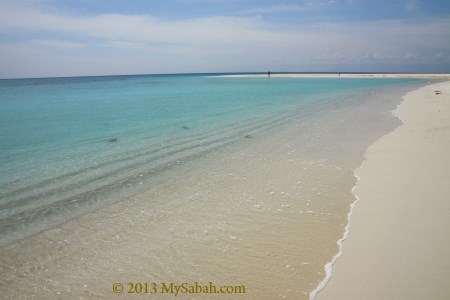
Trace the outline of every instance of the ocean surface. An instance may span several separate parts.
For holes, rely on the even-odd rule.
[[[149,75],[0,80],[0,247],[3,258],[1,284],[16,282],[37,288],[49,299],[68,292],[68,287],[90,278],[108,278],[117,272],[127,281],[138,273],[163,281],[173,280],[240,281],[259,290],[247,299],[262,295],[305,297],[323,277],[322,267],[337,251],[335,244],[343,231],[352,197],[351,188],[355,183],[352,171],[362,162],[364,150],[378,137],[398,125],[390,113],[404,92],[426,82],[418,79],[346,78],[240,78],[204,74],[200,75]],[[113,265],[104,268],[104,274],[100,276],[96,265],[106,266],[112,237],[125,236],[130,239],[109,256],[123,259],[143,248],[151,252],[139,261],[128,260],[129,266],[114,269]],[[72,259],[94,257],[84,276],[77,281],[74,274],[55,270],[76,265]],[[93,291],[80,292],[105,299],[110,296],[109,282],[103,282]],[[236,269],[232,269],[227,251],[237,251]],[[278,291],[268,290],[271,280],[279,280]],[[291,289],[293,277],[303,286],[302,290]],[[274,245],[282,245],[285,252],[270,252]],[[95,228],[95,234],[83,232],[82,227]],[[64,244],[58,251],[48,245],[54,243]],[[255,274],[272,277],[257,282]],[[43,287],[45,278],[57,282]],[[298,262],[287,262],[294,252]],[[8,289],[12,298],[20,290]],[[330,245],[319,252],[316,245]],[[302,254],[302,245],[310,252]],[[52,264],[56,273],[49,275]],[[25,278],[21,272],[34,276]],[[218,255],[227,258],[214,260]],[[260,262],[267,262],[266,270]]]

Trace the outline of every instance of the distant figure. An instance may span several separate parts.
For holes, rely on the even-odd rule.
[[[269,69],[268,73],[268,77],[272,76],[271,75],[271,71]]]

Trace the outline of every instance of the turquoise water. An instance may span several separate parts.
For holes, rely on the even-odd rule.
[[[28,227],[44,228],[61,222],[86,208],[104,205],[114,196],[125,194],[151,182],[154,177],[185,163],[195,163],[196,159],[231,145],[236,145],[255,134],[261,134],[293,118],[313,116],[343,103],[355,95],[362,95],[371,90],[418,82],[414,79],[311,79],[289,78],[236,78],[199,75],[125,76],[2,80],[0,87],[0,237],[15,235],[18,239]]]

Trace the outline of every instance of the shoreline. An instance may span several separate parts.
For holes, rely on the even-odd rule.
[[[442,79],[450,79],[450,74],[394,74],[386,73],[382,74],[374,73],[376,74],[354,73],[329,73],[325,74],[305,73],[277,73],[269,75],[270,77],[279,78],[419,78]],[[229,75],[225,75],[213,76],[216,77],[242,78],[252,77],[259,78],[266,78],[269,76],[265,73],[266,74],[245,74]]]
[[[264,127],[259,125],[246,136],[240,132],[238,142],[210,151],[207,155],[148,179],[137,177],[143,184],[132,193],[117,194],[109,205],[79,216],[51,229],[1,248],[0,270],[4,277],[0,284],[7,293],[5,297],[13,298],[30,296],[72,298],[99,295],[106,297],[111,296],[111,283],[150,280],[156,282],[182,282],[186,280],[245,285],[252,292],[241,299],[271,298],[308,299],[309,292],[315,288],[324,275],[323,267],[338,250],[337,240],[341,237],[347,222],[348,207],[354,199],[351,190],[355,184],[354,169],[361,164],[365,150],[375,140],[398,125],[398,121],[389,114],[401,100],[401,96],[414,87],[400,85],[373,89],[336,99],[305,114],[300,110],[289,118],[285,117]],[[24,291],[19,286],[31,287]]]
[[[361,167],[355,170],[355,176],[358,180],[352,191],[356,199],[350,206],[348,222],[342,238],[337,242],[340,247],[345,239],[342,255],[342,247],[331,261],[325,265],[326,276],[310,294],[310,299],[326,300],[353,299],[423,299],[427,298],[444,299],[450,295],[450,290],[444,282],[450,275],[450,265],[447,254],[450,249],[449,210],[447,200],[450,196],[450,189],[444,178],[450,178],[450,160],[447,154],[450,150],[450,122],[448,116],[450,101],[450,80],[429,85],[407,93],[393,113],[403,124],[374,142],[367,150]],[[356,213],[352,214],[357,202]],[[347,233],[351,223],[351,231]]]
[[[347,223],[344,229],[342,237],[336,242],[339,247],[339,251],[332,257],[331,261],[327,262],[324,267],[325,271],[325,277],[319,283],[315,289],[309,293],[309,300],[315,300],[317,296],[327,285],[331,279],[333,275],[333,267],[338,259],[342,256],[343,252],[342,250],[345,240],[347,239],[350,232],[351,221],[355,208],[360,200],[360,198],[356,193],[355,195],[355,190],[359,183],[361,178],[358,176],[357,171],[361,169],[364,165],[365,159],[359,168],[354,171],[353,175],[357,180],[351,191],[355,199],[350,205],[349,211],[347,215]]]

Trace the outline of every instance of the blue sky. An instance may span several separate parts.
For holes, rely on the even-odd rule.
[[[130,0],[126,1],[120,0],[0,0],[0,78],[64,76],[201,72],[289,71],[309,72],[333,71],[340,72],[450,72],[450,1],[420,0],[314,0]]]

